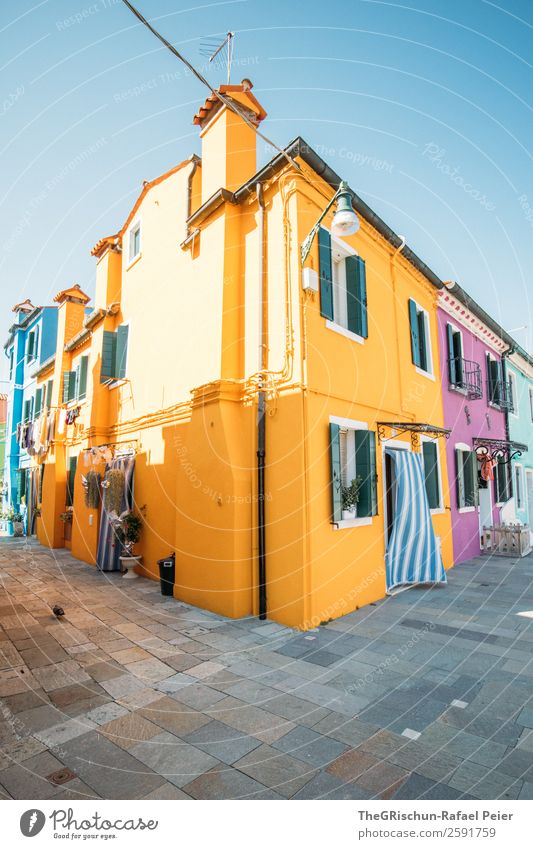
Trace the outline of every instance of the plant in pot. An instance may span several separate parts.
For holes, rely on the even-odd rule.
[[[23,536],[24,532],[23,517],[22,513],[17,511],[13,511],[13,531],[15,537]]]
[[[344,485],[341,487],[342,509],[342,519],[353,519],[356,515],[356,508],[359,501],[362,482],[362,478],[358,476],[351,481],[348,485]]]
[[[132,578],[137,577],[137,573],[133,572],[133,567],[140,564],[141,558],[133,554],[133,548],[140,538],[142,529],[142,519],[136,512],[127,510],[118,516],[117,514],[112,520],[112,523],[115,535],[122,546],[122,553],[120,557],[121,569],[124,575]]]
[[[4,512],[3,517],[6,524],[6,531],[9,536],[14,536],[14,522],[15,512],[14,508],[11,506]]]

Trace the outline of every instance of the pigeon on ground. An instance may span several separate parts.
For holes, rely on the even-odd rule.
[[[59,618],[65,615],[62,607],[56,604],[53,608],[53,612],[57,618]]]

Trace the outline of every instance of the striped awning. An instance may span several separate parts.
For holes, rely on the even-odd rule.
[[[398,586],[431,583],[446,583],[446,577],[439,548],[433,527],[426,491],[424,474],[421,455],[410,451],[387,449],[395,468],[396,495],[393,527],[386,556],[386,578],[387,592]]]

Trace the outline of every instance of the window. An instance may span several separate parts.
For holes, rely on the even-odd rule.
[[[101,372],[100,381],[103,383],[110,383],[116,380],[124,379],[126,375],[128,345],[129,325],[123,325],[118,328],[116,332],[104,331],[101,362]]]
[[[34,407],[34,397],[24,400],[23,413],[23,421],[28,422],[33,419]]]
[[[63,373],[63,404],[67,404],[73,401],[80,401],[86,398],[87,388],[88,364],[89,359],[88,356],[82,356],[75,369]],[[51,394],[51,386],[50,388],[50,396]]]
[[[9,353],[9,378],[11,381],[13,377],[14,367],[14,350],[12,347]]]
[[[66,507],[72,507],[74,503],[74,491],[77,462],[77,457],[70,457],[68,465],[66,487]]]
[[[474,510],[478,503],[477,459],[475,452],[466,448],[458,447],[455,452],[456,458],[456,485],[457,505],[460,510]]]
[[[523,509],[524,505],[523,498],[522,473],[522,467],[519,465],[515,465],[515,490],[516,508],[519,510]]]
[[[29,332],[27,340],[26,351],[26,362],[29,363],[33,361],[38,358],[39,338],[39,326],[37,325],[34,329]]]
[[[343,511],[353,512],[353,518],[367,518],[377,514],[377,488],[375,438],[374,432],[355,427],[356,423],[349,420],[336,419],[330,423],[330,445],[332,521],[337,524],[343,520]],[[347,500],[346,488],[354,483],[351,490],[356,492],[355,503],[348,505]]]
[[[432,373],[432,364],[428,317],[426,311],[417,304],[413,299],[409,299],[409,315],[411,342],[412,361],[415,366],[422,371],[428,373]]]
[[[461,331],[455,328],[451,324],[447,324],[448,361],[449,377],[449,382],[451,386],[458,388],[464,388],[464,360],[462,335]]]
[[[141,250],[141,224],[138,220],[131,228],[129,232],[129,263],[133,262],[140,254]]]
[[[438,446],[436,442],[423,440],[422,445],[422,449],[426,491],[430,509],[435,510],[441,508],[441,492],[439,466]]]
[[[54,380],[49,380],[46,385],[46,407],[50,409],[52,399],[53,381]]]
[[[495,499],[497,504],[502,504],[508,501],[511,496],[510,487],[509,469],[508,464],[500,460],[494,470],[494,477]]]
[[[508,376],[508,410],[518,417],[517,391],[516,376],[513,371],[509,371]]]
[[[37,419],[41,414],[43,403],[43,387],[38,387],[35,394],[35,399],[34,418]]]
[[[337,240],[332,241],[330,234],[326,229],[320,227],[318,236],[320,280],[320,314],[338,327],[360,338],[368,338],[367,298],[366,293],[366,268],[364,260],[351,252],[348,246]]]
[[[501,365],[500,361],[494,358],[491,354],[487,353],[486,357],[487,367],[487,379],[488,397],[489,403],[499,406],[501,405]]]

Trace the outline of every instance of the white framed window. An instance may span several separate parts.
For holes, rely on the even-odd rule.
[[[434,379],[429,316],[428,312],[413,299],[408,299],[411,342],[412,361],[418,373]]]
[[[516,509],[520,510],[524,508],[524,498],[523,475],[523,469],[521,464],[515,464],[514,471],[514,476],[515,478],[514,482],[515,486],[515,503]]]
[[[326,327],[362,345],[368,336],[368,320],[366,286],[366,264],[356,251],[345,242],[334,237],[324,228],[319,229],[320,290],[321,304],[321,313],[326,319]]]
[[[464,356],[463,335],[461,330],[448,322],[447,327],[448,363],[449,384],[452,388],[463,391],[465,386],[464,371]]]
[[[533,388],[529,387],[529,394],[530,414],[531,421],[533,424]]]
[[[141,254],[141,222],[139,218],[132,225],[129,230],[128,237],[128,261],[131,265]]]
[[[478,467],[476,454],[466,443],[457,443],[455,446],[455,458],[456,462],[455,473],[456,492],[458,512],[461,513],[474,512],[477,508],[479,502],[478,483]]]
[[[438,441],[429,437],[421,436],[422,457],[424,470],[426,490],[429,505],[431,513],[438,513],[444,511],[442,497],[443,496],[439,446]]]
[[[332,515],[333,524],[338,528],[354,527],[360,525],[371,524],[373,515],[377,514],[377,490],[375,433],[369,430],[367,423],[336,417],[330,417],[330,444]]]
[[[34,362],[38,358],[39,352],[40,330],[39,325],[36,325],[28,334],[26,345],[26,362],[29,363]]]

